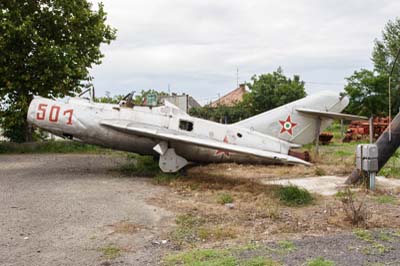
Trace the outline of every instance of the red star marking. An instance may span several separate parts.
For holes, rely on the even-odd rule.
[[[229,157],[230,155],[231,154],[227,151],[221,150],[217,150],[215,154],[218,155],[223,154],[221,155],[225,155]],[[225,136],[223,140],[224,143],[229,143],[228,140],[227,136]]]
[[[288,134],[293,135],[293,128],[297,126],[297,123],[292,122],[291,119],[290,115],[289,114],[286,120],[279,120],[280,125],[282,126],[280,133],[281,134],[285,132],[288,132]]]

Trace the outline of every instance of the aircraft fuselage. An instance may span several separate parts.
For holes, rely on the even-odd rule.
[[[233,144],[259,148],[284,154],[288,153],[291,145],[285,141],[248,129],[231,125],[226,125],[192,117],[180,110],[169,106],[154,107],[136,106],[129,108],[111,104],[93,103],[85,99],[73,98],[57,101],[40,97],[36,97],[29,106],[28,117],[29,122],[56,135],[104,147],[147,155],[159,156],[153,148],[161,141],[153,138],[135,135],[113,130],[100,124],[102,120],[120,120],[133,121],[144,124],[155,125],[168,129],[179,131],[186,134],[192,134],[199,137],[208,138]],[[268,159],[202,147],[197,145],[170,141],[169,146],[175,149],[176,153],[190,161],[207,163],[214,162],[267,163],[274,162]]]

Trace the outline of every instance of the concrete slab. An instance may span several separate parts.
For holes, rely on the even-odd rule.
[[[295,185],[299,187],[304,188],[311,192],[326,196],[334,195],[340,190],[346,187],[344,183],[347,177],[329,176],[318,176],[316,177],[311,177],[290,179],[268,180],[263,180],[262,182],[263,184],[278,185]],[[383,189],[393,189],[400,188],[400,179],[388,179],[382,176],[377,176],[376,181],[377,187]]]

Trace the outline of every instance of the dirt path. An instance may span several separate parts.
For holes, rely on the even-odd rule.
[[[153,244],[161,241],[160,236],[173,222],[173,215],[168,211],[148,204],[146,199],[165,193],[166,188],[154,186],[145,178],[125,178],[109,171],[125,161],[124,157],[113,155],[51,155],[34,155],[0,155],[0,265],[42,265],[155,265],[163,255],[162,244]]]

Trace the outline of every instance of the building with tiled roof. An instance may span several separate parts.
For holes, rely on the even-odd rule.
[[[246,89],[245,84],[240,84],[239,88],[236,89],[221,97],[215,101],[214,101],[209,105],[212,107],[216,107],[220,105],[229,106],[233,106],[239,102],[240,102],[243,100],[243,96],[247,93]]]

